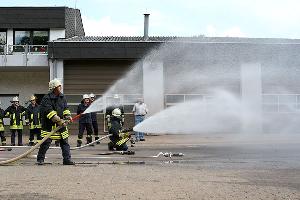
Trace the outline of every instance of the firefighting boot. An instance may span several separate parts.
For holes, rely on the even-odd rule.
[[[6,146],[6,138],[3,138],[2,141],[2,146]]]
[[[75,162],[74,162],[70,160],[63,160],[63,165],[75,165]]]
[[[77,147],[80,147],[82,145],[82,141],[83,140],[79,139],[77,141]]]
[[[99,140],[99,136],[95,136],[95,141],[98,140]],[[100,144],[100,141],[97,141],[96,144]]]
[[[86,138],[87,144],[92,143],[92,136],[90,135],[89,134]],[[93,144],[89,146],[94,146],[94,144]]]
[[[34,144],[33,140],[32,142],[31,140],[28,145],[31,146],[35,145]]]

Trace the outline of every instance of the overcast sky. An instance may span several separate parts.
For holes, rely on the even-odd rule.
[[[143,13],[150,13],[150,23],[149,36],[195,36],[199,35],[212,36],[256,37],[279,38],[300,38],[300,0],[208,0],[204,1],[200,0],[77,0],[76,7],[81,10],[86,35],[127,36],[139,36],[143,35]],[[75,0],[0,0],[0,6],[62,6],[75,7]]]

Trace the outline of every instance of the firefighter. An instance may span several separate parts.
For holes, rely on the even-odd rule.
[[[120,103],[120,99],[118,95],[116,94],[115,94],[111,103],[110,104],[112,105],[107,108],[106,109],[105,117],[106,121],[106,122],[108,129],[109,130],[111,126],[111,122],[112,112],[115,108],[119,108],[120,112],[121,112],[120,119],[121,126],[125,125],[124,124],[124,118],[125,120],[124,113],[124,106]]]
[[[97,117],[97,113],[95,112],[91,112],[92,125],[95,138],[95,140],[98,140],[99,138],[98,128]],[[90,99],[90,103],[93,103],[95,100],[96,96],[92,93],[89,95]],[[100,142],[97,142],[97,144],[100,144]]]
[[[37,142],[38,142],[42,139],[41,136],[41,126],[40,111],[40,107],[37,103],[36,100],[37,100],[36,96],[32,95],[30,98],[30,100],[31,104],[27,107],[26,122],[27,125],[29,125],[30,132],[29,141],[29,146],[33,146],[35,144],[34,139],[34,135],[36,135],[37,139],[36,143]]]
[[[86,109],[89,107],[90,103],[90,99],[89,95],[85,94],[84,94],[82,99],[81,104],[78,105],[77,114],[81,114],[80,118],[79,119],[79,132],[77,142],[77,147],[80,147],[82,144],[83,135],[85,128],[87,131],[87,136],[86,138],[87,144],[92,142],[92,132],[93,134],[92,126],[92,122],[91,113],[86,113],[86,114],[82,114]]]
[[[1,107],[0,109],[0,134],[2,145],[5,146],[6,144],[6,138],[4,134],[4,125],[3,120],[5,113],[3,109]],[[1,101],[0,104],[1,106]]]
[[[8,107],[5,111],[5,117],[9,117],[10,118],[10,122],[11,140],[11,145],[14,146],[15,146],[15,134],[17,131],[18,135],[18,146],[23,146],[22,139],[23,121],[23,117],[24,117],[26,113],[26,109],[22,106],[19,104],[19,100],[18,96],[14,97],[13,96],[12,102],[11,100],[12,105]]]
[[[129,139],[130,136],[122,133],[122,129],[123,125],[122,120],[122,113],[120,109],[119,108],[115,108],[112,112],[110,119],[111,126],[110,126],[109,130],[109,134],[111,134],[113,135],[109,137],[111,141],[108,144],[108,149],[111,151],[117,150],[118,151],[127,151],[128,149],[128,145],[127,147],[126,143]]]
[[[54,79],[49,82],[49,93],[44,96],[41,102],[40,108],[42,127],[41,136],[43,137],[47,135],[57,127],[62,127],[58,131],[53,134],[40,146],[39,151],[37,157],[37,165],[43,165],[44,163],[45,155],[47,151],[51,144],[52,139],[60,141],[60,146],[62,151],[63,161],[63,165],[72,165],[76,164],[71,160],[70,146],[68,142],[69,133],[67,127],[67,122],[66,120],[70,121],[72,120],[70,112],[68,108],[67,102],[64,96],[61,92],[61,83],[58,79]]]

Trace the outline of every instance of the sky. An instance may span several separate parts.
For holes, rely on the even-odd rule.
[[[209,37],[240,37],[263,38],[300,38],[300,0],[192,0],[0,0],[0,6],[66,6],[80,8],[86,35],[93,36],[142,36],[144,31],[143,26],[143,13],[150,13],[149,28],[149,36],[198,36],[203,35]]]

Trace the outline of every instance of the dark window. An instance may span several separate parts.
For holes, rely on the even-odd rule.
[[[48,39],[49,41],[49,36],[48,31],[33,31],[33,45],[47,45]]]

